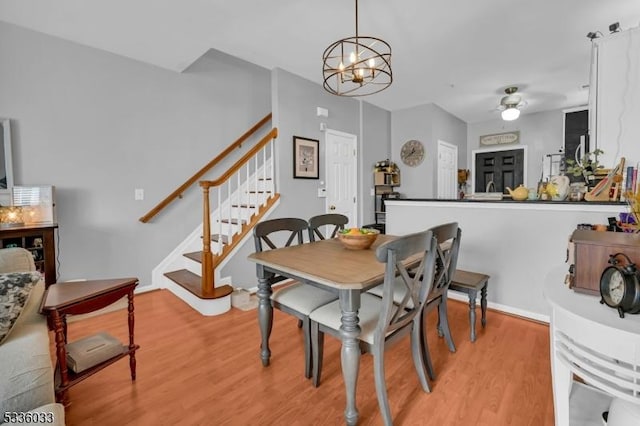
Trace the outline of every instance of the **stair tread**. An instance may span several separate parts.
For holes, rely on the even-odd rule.
[[[185,253],[182,255],[198,263],[202,263],[202,251],[198,251],[196,252]]]
[[[266,193],[272,193],[272,191],[264,191],[260,190],[262,191],[249,190],[248,193],[261,193],[259,194]]]
[[[165,273],[164,275],[199,298],[204,299],[215,299],[227,296],[233,291],[232,287],[228,285],[219,286],[214,288],[213,294],[204,295],[202,291],[202,278],[198,275],[185,269]]]
[[[240,207],[241,208],[248,208],[255,209],[257,206],[254,204],[232,204],[232,206],[230,207],[236,208]]]

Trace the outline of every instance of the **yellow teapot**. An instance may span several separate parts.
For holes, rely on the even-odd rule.
[[[522,200],[526,200],[528,197],[528,188],[527,188],[522,184],[514,190],[508,187],[506,187],[507,190],[511,196],[513,200],[522,201]]]

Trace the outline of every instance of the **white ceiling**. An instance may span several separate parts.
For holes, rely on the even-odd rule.
[[[393,85],[382,92],[363,99],[391,111],[432,102],[469,123],[500,117],[495,110],[506,86],[516,85],[528,104],[522,114],[586,104],[589,73],[590,43],[586,35],[590,30],[608,33],[609,24],[619,21],[623,30],[640,25],[640,0],[361,0],[359,4],[359,33],[384,39],[392,46]],[[270,69],[278,67],[321,84],[321,53],[332,42],[355,34],[355,2],[351,0],[179,0],[103,0],[0,0],[0,20],[176,71],[183,71],[211,47]]]

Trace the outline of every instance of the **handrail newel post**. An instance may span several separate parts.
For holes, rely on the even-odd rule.
[[[201,183],[203,190],[203,240],[202,263],[202,293],[205,295],[210,295],[214,293],[213,270],[213,259],[211,249],[210,212],[209,197],[209,186],[205,183]]]

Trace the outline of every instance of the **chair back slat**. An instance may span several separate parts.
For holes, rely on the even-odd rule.
[[[287,247],[291,245],[295,242],[298,244],[303,244],[303,233],[308,227],[307,221],[297,218],[280,218],[264,221],[259,223],[254,227],[253,232],[255,247],[256,252],[261,252],[265,249],[264,244],[271,249],[275,249],[279,247]],[[284,244],[280,246],[273,241],[276,232],[279,238],[282,231],[286,238]]]
[[[430,291],[429,299],[442,295],[448,288],[453,278],[457,266],[457,262],[461,238],[461,231],[457,222],[453,222],[430,228],[437,243],[436,256],[436,269],[432,287]]]
[[[385,338],[408,325],[419,313],[426,302],[428,291],[433,280],[436,254],[436,243],[431,231],[425,231],[400,237],[381,245],[376,251],[378,261],[386,263],[383,289],[382,310],[376,330],[374,339],[378,341]],[[401,282],[407,290],[403,299],[400,303],[394,303],[394,294],[396,282]],[[408,263],[413,264],[415,260],[419,260],[418,266],[410,269],[414,272],[410,274],[407,268]]]
[[[338,232],[343,229],[348,222],[348,217],[341,214],[320,214],[309,219],[309,241],[315,241],[316,237],[321,240],[325,240],[325,237],[320,229],[322,226],[333,225],[332,231],[328,238],[335,238]]]

